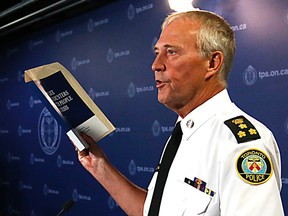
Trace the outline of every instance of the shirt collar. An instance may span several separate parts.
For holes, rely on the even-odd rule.
[[[226,111],[230,106],[232,103],[230,99],[229,95],[226,89],[225,89],[220,92],[195,109],[193,110],[184,118],[183,119],[179,116],[177,121],[181,121],[181,127],[184,136],[188,133],[192,131],[194,131],[210,118],[218,113],[222,113]]]

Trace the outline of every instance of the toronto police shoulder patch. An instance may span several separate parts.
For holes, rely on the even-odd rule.
[[[270,158],[264,152],[257,149],[249,149],[240,154],[240,155],[237,160],[236,165],[236,169],[238,174],[241,178],[241,179],[250,184],[257,185],[262,184],[268,181],[272,175],[273,171],[273,167]]]
[[[224,124],[227,125],[234,135],[238,143],[242,143],[250,141],[259,139],[261,138],[258,132],[251,122],[248,120],[243,116],[239,116],[225,121]]]

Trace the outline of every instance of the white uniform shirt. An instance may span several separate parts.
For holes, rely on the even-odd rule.
[[[182,141],[170,169],[163,194],[159,216],[194,216],[198,215],[213,216],[246,216],[251,215],[260,216],[280,216],[284,215],[280,196],[281,184],[280,172],[281,174],[280,154],[274,138],[272,134],[264,125],[247,115],[232,103],[226,90],[224,90],[194,110],[183,119],[177,119],[181,121],[181,126],[183,133]],[[224,122],[229,119],[239,120],[238,116],[243,116],[250,121],[257,131],[261,138],[253,139],[254,135],[246,135],[248,141],[238,143],[236,138],[243,137],[242,131],[245,130],[245,124],[243,130],[239,129],[239,133],[234,133]],[[150,204],[152,197],[157,176],[156,171],[148,187],[148,192],[144,208],[144,215],[148,214]],[[269,172],[269,166],[273,168]],[[260,174],[253,175],[258,172]]]

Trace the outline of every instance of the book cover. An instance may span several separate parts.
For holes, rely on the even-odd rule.
[[[112,124],[89,96],[70,72],[63,66],[60,63],[56,62],[51,64],[45,65],[31,69],[25,71],[24,78],[26,83],[30,82],[35,84],[41,92],[43,100],[46,100],[44,104],[49,104],[48,109],[52,114],[58,113],[54,116],[57,120],[61,119],[67,129],[67,133],[66,133],[75,146],[81,151],[86,148],[88,148],[88,146],[79,134],[83,132],[90,136],[96,142],[100,140],[116,129]]]

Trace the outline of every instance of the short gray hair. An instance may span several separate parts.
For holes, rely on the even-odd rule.
[[[178,12],[170,14],[164,21],[162,25],[162,30],[170,23],[174,20],[179,18],[191,20],[193,22],[198,22],[200,25],[200,29],[197,35],[197,47],[202,58],[208,58],[215,51],[221,51],[224,56],[224,62],[218,74],[221,82],[226,86],[227,84],[228,75],[232,67],[236,46],[235,40],[234,33],[227,21],[226,21],[221,17],[211,12],[200,10],[195,10],[191,11],[183,12]]]

